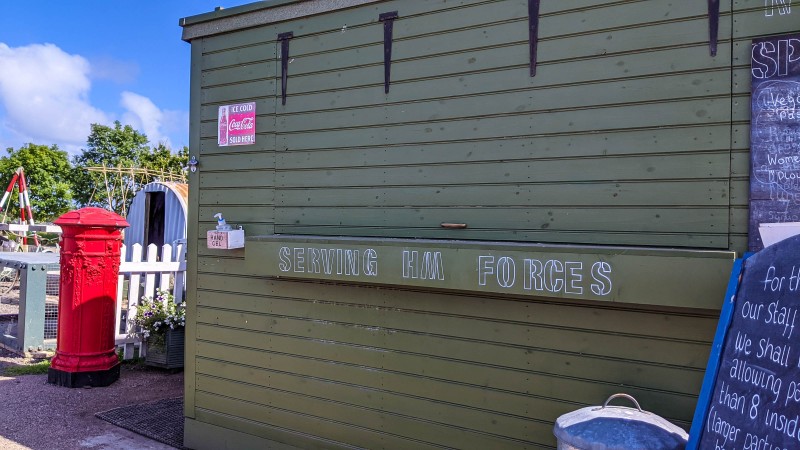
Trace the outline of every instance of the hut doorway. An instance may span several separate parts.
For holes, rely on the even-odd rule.
[[[164,245],[165,235],[165,192],[147,192],[145,203],[145,221],[144,246],[145,248],[151,244],[155,244],[159,249]]]

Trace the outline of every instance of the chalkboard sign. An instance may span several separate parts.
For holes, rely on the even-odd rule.
[[[751,150],[749,248],[752,252],[763,248],[758,228],[760,223],[800,222],[800,34],[753,39],[751,57],[751,122],[750,139]]]
[[[768,247],[745,260],[740,274],[741,262],[735,266],[718,330],[692,426],[688,449],[742,449],[775,450],[800,448],[800,236],[796,236]]]

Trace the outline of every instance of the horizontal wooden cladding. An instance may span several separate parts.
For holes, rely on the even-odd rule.
[[[494,117],[468,117],[461,120],[440,121],[432,120],[423,123],[397,124],[386,127],[359,128],[356,122],[349,128],[289,134],[278,133],[276,145],[279,149],[300,150],[309,149],[408,144],[434,144],[456,140],[465,141],[480,139],[497,139],[546,134],[599,132],[614,130],[728,123],[730,119],[730,98],[702,98],[678,102],[666,102],[635,105],[624,105],[596,108],[564,110],[534,114],[528,113],[512,113]]]
[[[393,207],[371,208],[339,207],[282,207],[277,211],[276,224],[290,224],[297,220],[304,225],[332,225],[391,226],[403,228],[428,227],[444,223],[466,223],[471,228],[542,229],[569,231],[622,232],[666,232],[677,230],[686,233],[726,232],[728,224],[728,207],[629,207],[554,207],[550,206],[536,207],[430,207],[420,208]]]
[[[585,109],[595,109],[620,105],[629,105],[633,108],[635,104],[672,102],[700,97],[728,97],[730,93],[730,72],[723,70],[715,72],[694,73],[643,79],[623,80],[593,84],[572,85],[527,91],[500,92],[488,95],[447,98],[438,96],[436,92],[425,89],[434,99],[394,105],[379,104],[369,107],[301,114],[282,114],[278,116],[276,127],[282,133],[357,126],[363,127],[397,123],[408,123],[462,119],[473,117],[487,117],[507,114],[513,120],[523,114],[549,113],[568,110],[576,114]],[[447,88],[443,86],[438,93],[447,92]],[[454,90],[458,91],[459,83],[455,83]]]
[[[707,19],[704,5],[696,5],[676,11],[671,5],[640,1],[613,5],[605,8],[589,9],[549,16],[542,14],[539,23],[539,53],[543,62],[633,51],[640,49],[679,46],[707,41]],[[503,8],[498,8],[495,4],[477,3],[475,7],[452,10],[443,15],[433,13],[417,16],[406,16],[399,7],[400,17],[395,23],[393,45],[393,65],[414,60],[420,65],[420,60],[437,55],[472,52],[478,49],[522,45],[527,45],[527,1],[503,2]],[[292,42],[292,56],[296,59],[293,73],[300,76],[317,71],[338,71],[349,67],[373,65],[380,67],[382,60],[382,28],[379,23],[368,27],[342,33],[332,32],[326,35],[305,37],[297,32]],[[730,36],[730,24],[723,21],[721,25],[721,37]],[[511,64],[522,64],[526,55],[524,51]],[[399,79],[406,78],[398,72]]]
[[[207,308],[200,306],[197,310],[198,324],[208,324],[281,335],[297,336],[305,339],[334,341],[344,346],[377,346],[376,337],[380,340],[381,351],[411,352],[420,356],[454,357],[461,354],[464,364],[501,366],[507,368],[526,369],[518,366],[523,362],[510,359],[499,361],[492,358],[503,359],[511,354],[517,357],[536,351],[564,352],[574,357],[578,355],[595,358],[608,358],[618,360],[635,357],[641,363],[703,369],[706,362],[703,352],[707,350],[707,343],[687,342],[599,332],[589,329],[569,329],[552,326],[532,326],[519,322],[484,321],[479,319],[451,318],[443,315],[428,317],[419,314],[379,311],[384,317],[374,314],[365,320],[359,320],[364,314],[338,320],[332,317],[306,317],[307,312],[301,317],[287,317],[279,312],[267,314]],[[538,366],[530,369],[542,375],[558,373],[559,367]],[[513,386],[503,384],[500,378],[493,382],[495,388],[513,390]],[[420,320],[419,324],[402,323],[401,319],[407,316]],[[463,331],[453,328],[454,323],[471,328]],[[424,341],[438,343],[432,348],[425,348]],[[208,339],[204,333],[198,331],[198,339]],[[468,349],[476,352],[473,357],[466,353]],[[442,352],[447,347],[454,347],[451,352]],[[350,309],[338,307],[343,313]]]
[[[281,170],[290,170],[375,167],[388,166],[403,166],[412,162],[416,165],[455,163],[529,161],[564,158],[633,156],[637,155],[660,154],[703,153],[725,151],[731,138],[731,130],[728,124],[709,125],[674,128],[637,129],[567,134],[549,134],[464,141],[438,142],[433,146],[424,143],[405,145],[387,145],[375,147],[346,147],[315,150],[302,150],[280,151],[275,155]],[[750,139],[743,128],[734,133],[734,139]]]
[[[218,392],[209,386],[236,380],[245,380],[257,386],[243,386],[244,389],[260,391],[264,389],[282,391],[298,397],[305,397],[310,403],[303,405],[288,400],[275,401],[271,406],[301,415],[314,414],[314,410],[327,410],[326,405],[332,403],[362,410],[365,415],[378,407],[387,411],[387,427],[392,423],[392,416],[402,415],[417,427],[432,427],[447,435],[463,432],[462,427],[473,433],[489,434],[491,439],[502,442],[509,437],[516,441],[536,440],[548,443],[553,436],[549,431],[555,418],[582,406],[529,395],[521,395],[466,385],[449,385],[446,381],[427,378],[366,366],[359,366],[317,358],[308,358],[284,353],[238,347],[236,352],[225,352],[218,344],[199,342],[202,354],[197,363],[199,372],[214,378],[201,383],[203,391]],[[587,395],[605,398],[614,388],[598,386],[587,386],[592,392]],[[344,424],[353,424],[350,414],[343,414],[339,417],[329,417]],[[650,397],[646,401],[669,401],[674,399]],[[416,432],[407,437],[421,438],[425,433]],[[531,379],[529,386],[534,389],[538,387],[536,379]],[[511,411],[523,411],[523,415],[509,414],[504,405]],[[454,442],[459,439],[454,436],[445,436],[446,441]],[[543,421],[535,416],[548,418]],[[252,397],[241,400],[256,400]],[[464,448],[462,444],[453,447]]]
[[[671,206],[728,206],[729,181],[724,180],[684,180],[657,182],[572,182],[560,182],[556,184],[454,185],[444,185],[377,187],[335,187],[281,189],[277,196],[277,204],[281,206],[301,206],[309,204],[330,207],[407,207],[441,206],[466,207],[475,206],[475,199],[484,196],[492,199],[492,206],[553,206],[557,205],[584,206],[594,206],[600,204],[612,204],[616,206],[656,205]]]
[[[274,217],[274,207],[270,205],[262,206],[250,205],[241,205],[233,202],[226,205],[200,206],[198,214],[200,221],[206,220],[210,221],[217,212],[222,213],[224,217],[228,218],[229,225],[237,225],[233,222],[243,222],[247,223],[263,221],[266,218]]]
[[[414,185],[463,185],[569,182],[600,182],[604,181],[720,179],[725,180],[729,175],[729,152],[709,152],[705,153],[684,153],[657,155],[638,155],[611,157],[562,158],[521,161],[495,161],[443,164],[431,164],[341,168],[328,168],[297,170],[277,170],[275,180],[277,188],[332,187],[352,187],[407,186],[412,179]]]
[[[758,0],[736,0],[734,3],[735,7],[733,19],[733,31],[735,37],[757,37],[782,34],[797,33],[798,27],[797,10],[792,11],[792,1],[778,2],[765,2]]]
[[[275,153],[253,146],[236,146],[232,147],[219,147],[219,153],[203,153],[198,166],[202,174],[206,170],[214,172],[221,171],[258,170],[263,169],[269,171],[273,170],[275,166]],[[238,150],[233,152],[230,150]]]
[[[206,87],[270,78],[279,77],[280,63],[276,56],[276,42],[269,43],[247,48],[230,49],[222,53],[204,56],[201,61],[201,86]]]
[[[662,311],[634,305],[611,305],[599,302],[560,301],[488,297],[482,294],[474,295],[426,292],[422,293],[388,288],[377,289],[365,287],[343,286],[332,283],[293,281],[286,280],[227,276],[245,273],[245,266],[232,263],[230,268],[218,274],[206,273],[198,282],[202,292],[199,301],[208,306],[224,306],[224,301],[232,302],[230,308],[246,311],[273,311],[273,306],[263,307],[285,301],[284,308],[291,307],[303,314],[319,306],[320,310],[335,307],[340,311],[358,308],[401,312],[419,317],[430,316],[431,325],[436,326],[435,317],[446,316],[503,322],[524,322],[531,325],[555,325],[568,328],[588,328],[605,333],[625,333],[644,337],[648,336],[661,339],[711,343],[719,313],[712,311]],[[208,266],[204,261],[199,260],[201,267]]]
[[[231,418],[239,416],[248,422],[241,425],[232,421],[227,423],[236,429],[251,428],[257,423],[247,419],[251,417],[269,417],[269,427],[277,427],[282,431],[281,435],[287,432],[301,433],[308,439],[330,441],[319,448],[337,448],[338,444],[345,448],[443,448],[443,444],[435,444],[397,434],[394,430],[383,430],[371,427],[409,426],[408,419],[403,418],[393,421],[391,416],[384,414],[373,416],[372,412],[350,408],[345,405],[334,403],[329,409],[326,404],[318,405],[325,409],[303,413],[262,403],[286,400],[295,397],[290,394],[283,394],[266,391],[258,393],[258,398],[245,400],[199,391],[198,396],[198,407],[219,411]],[[552,448],[553,442],[548,445],[535,444],[530,442],[518,442],[509,443],[508,440],[491,439],[473,432],[468,436],[482,436],[471,442],[478,446],[472,447],[463,435],[458,434],[443,436],[439,434],[438,439],[449,437],[455,441],[463,443],[462,448]],[[315,404],[313,400],[308,400],[301,397],[293,405],[300,408]],[[329,418],[332,413],[345,414],[348,421],[344,422],[337,418]],[[217,424],[218,417],[204,414],[203,418]],[[413,430],[420,433],[419,427],[426,424],[414,424]],[[360,424],[366,422],[369,426],[351,424],[353,421]],[[275,434],[271,433],[264,437],[274,439]],[[297,443],[307,449],[307,443]],[[427,430],[426,436],[433,431]]]
[[[396,0],[328,13],[323,15],[306,17],[294,21],[241,30],[223,35],[204,38],[204,55],[211,55],[233,48],[248,48],[275,39],[278,32],[295,30],[295,39],[302,38],[321,42],[317,51],[329,51],[343,45],[357,45],[358,40],[345,40],[351,35],[363,40],[381,30],[377,14],[395,10],[399,12],[399,21],[404,21],[410,32],[417,34],[474,27],[483,23],[517,19],[527,16],[527,0],[456,0],[431,0],[423,2],[412,2]],[[614,14],[613,8],[623,7],[635,9],[636,13],[652,20],[667,20],[701,14],[701,8],[686,4],[680,13],[652,6],[646,0],[630,1],[579,0],[544,3],[540,8],[540,17],[557,18],[569,13],[586,14],[576,20],[577,26],[592,27],[599,26],[592,21],[592,12],[607,21],[616,20],[616,27],[623,26],[619,24],[621,14]],[[292,26],[302,20],[302,33]],[[403,31],[396,27],[397,37],[404,37]],[[379,33],[375,40],[381,40]],[[359,34],[366,28],[365,34]]]
[[[203,71],[201,77],[201,87],[207,88],[265,79],[274,79],[279,73],[279,67],[274,60],[268,61],[241,63],[232,67],[227,67],[219,69]],[[272,45],[273,52],[270,56],[274,58],[274,45]]]
[[[266,187],[258,188],[228,188],[206,189],[200,190],[198,204],[201,206],[226,205],[233,204],[255,206],[272,206],[275,202],[274,198],[275,196],[274,189]]]
[[[467,409],[458,412],[461,419],[458,423],[452,423],[453,406],[431,402],[383,390],[330,381],[312,376],[298,376],[294,374],[212,361],[198,360],[198,389],[294,413],[299,416],[314,416],[362,430],[358,440],[364,431],[379,435],[391,430],[395,437],[407,440],[406,446],[415,441],[436,445],[460,448],[473,444],[480,448],[513,447],[533,443],[527,440],[533,435],[543,435],[550,424],[536,422],[517,417],[499,416]],[[376,442],[361,441],[357,445],[376,449]],[[238,379],[250,380],[246,384],[233,381]],[[391,410],[384,409],[389,402],[394,406]],[[324,438],[335,439],[333,435]]]
[[[660,407],[658,413],[687,424],[707,356],[708,341],[713,331],[713,319],[630,310],[507,301],[498,306],[498,300],[442,295],[405,296],[389,291],[277,282],[265,286],[273,295],[227,295],[215,289],[232,289],[236,285],[264,293],[264,288],[227,278],[201,280],[198,302],[198,367],[210,376],[234,379],[269,380],[269,387],[320,397],[310,405],[326,402],[345,403],[361,408],[392,402],[391,410],[437,426],[460,426],[467,420],[470,429],[523,439],[532,431],[522,425],[549,422],[591,398],[601,399],[621,388]],[[606,333],[588,329],[598,322],[608,326]],[[340,298],[320,302],[324,292]],[[233,370],[242,371],[241,376],[225,372]],[[702,341],[686,341],[690,335]],[[587,337],[578,337],[584,328]],[[274,296],[291,293],[294,297]],[[457,416],[458,423],[447,422]],[[489,317],[477,317],[486,311]]]
[[[274,170],[268,169],[258,169],[254,170],[242,169],[238,169],[234,171],[215,171],[201,167],[199,177],[199,183],[201,190],[217,188],[274,188]]]
[[[432,78],[417,78],[416,66],[410,67],[409,79],[399,80],[395,73],[398,69],[398,63],[393,64],[392,90],[387,98],[378,84],[382,78],[361,75],[359,71],[343,76],[342,89],[318,90],[322,82],[330,82],[330,78],[339,78],[339,74],[322,76],[317,81],[306,77],[293,77],[290,93],[291,101],[281,108],[281,115],[308,111],[339,110],[381,104],[394,105],[410,102],[487,94],[497,92],[519,92],[520,98],[529,98],[538,90],[544,88],[645,77],[658,77],[670,73],[674,74],[696,72],[696,78],[691,80],[688,86],[676,86],[677,89],[690,89],[696,92],[702,92],[693,83],[703,84],[705,72],[725,69],[727,62],[718,60],[705,61],[708,50],[704,45],[650,51],[646,54],[609,55],[559,62],[555,70],[544,70],[532,79],[524,74],[528,67],[516,66],[488,71],[475,71],[474,63],[468,61],[476,55],[436,58],[436,66],[443,72]],[[506,48],[491,51],[500,59],[512,56]],[[463,72],[453,75],[449,72],[455,66],[462,66]],[[657,92],[664,87],[654,81],[653,90]],[[523,52],[524,47],[512,51]],[[539,62],[540,69],[547,64]]]
[[[462,230],[451,230],[442,228],[438,223],[412,228],[396,226],[321,225],[310,225],[295,223],[276,223],[275,233],[285,234],[377,237],[451,239],[499,241],[545,242],[550,243],[644,246],[663,246],[693,248],[727,248],[728,241],[726,232],[712,233],[653,232],[621,231],[604,232],[543,229],[539,228],[530,229],[520,228],[509,229],[499,228],[477,229],[473,227]]]

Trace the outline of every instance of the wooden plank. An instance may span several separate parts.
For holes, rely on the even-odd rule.
[[[784,2],[784,5],[789,7],[790,12],[788,14],[780,9],[780,2],[774,2],[774,7],[767,6],[764,2],[756,0],[737,0],[733,20],[733,32],[736,37],[755,37],[793,33],[797,32],[797,11],[791,11],[791,2]]]
[[[238,448],[268,448],[272,450],[293,450],[300,448],[311,450],[352,450],[353,447],[340,442],[320,438],[303,431],[291,430],[273,426],[252,420],[220,413],[215,411],[200,409],[195,419],[185,419],[184,424],[184,445],[188,448],[204,448],[219,449],[233,444]]]
[[[202,77],[202,86],[206,89],[223,85],[273,79],[276,75],[277,69],[274,52],[275,47],[273,44],[271,54],[264,54],[263,57],[270,60],[244,63],[240,62],[234,66],[204,71]]]
[[[330,358],[318,357],[324,354],[324,349],[315,349],[307,346],[304,341],[293,341],[278,337],[275,348],[264,349],[262,345],[254,348],[240,347],[235,352],[223,353],[222,349],[225,343],[214,343],[203,341],[198,343],[201,353],[200,359],[205,358],[266,368],[282,367],[284,372],[295,374],[301,377],[315,377],[333,383],[346,383],[394,392],[437,403],[446,403],[466,409],[479,409],[527,418],[532,422],[552,422],[560,415],[575,409],[583,400],[576,402],[557,399],[553,394],[561,394],[565,383],[573,387],[578,387],[584,398],[605,398],[620,387],[612,384],[588,380],[581,382],[549,376],[543,384],[536,376],[512,391],[462,382],[458,379],[441,378],[418,374],[421,366],[430,362],[438,367],[438,361],[428,359],[416,361],[412,358],[387,358],[385,362],[389,367],[379,366],[383,361],[354,364],[348,361],[362,359],[340,354],[340,349],[335,345],[327,346],[328,350],[333,352]],[[626,386],[638,398],[645,396],[647,401],[659,405],[659,414],[685,421],[691,414],[697,396],[685,396],[662,391],[648,391]],[[468,367],[453,363],[449,370],[471,370],[476,366]],[[412,364],[408,370],[396,370],[400,363]],[[271,339],[273,337],[261,335],[261,339]],[[293,355],[295,349],[304,353]],[[282,345],[296,345],[288,349]],[[668,402],[677,402],[668,407]]]
[[[204,105],[211,103],[220,104],[226,104],[237,103],[247,101],[256,101],[260,98],[274,98],[276,90],[276,84],[274,79],[262,79],[247,82],[203,88],[200,92],[201,100]]]
[[[237,170],[234,177],[229,171],[213,171],[206,168],[205,170],[200,170],[198,177],[203,189],[220,188],[272,188],[274,185],[274,171],[269,169],[253,170]]]
[[[604,183],[600,182],[545,184],[541,183],[529,184],[477,185],[462,184],[452,185],[412,185],[404,187],[346,187],[340,188],[328,186],[316,188],[282,189],[277,193],[277,202],[281,207],[288,206],[326,205],[332,207],[344,206],[349,207],[385,206],[396,207],[449,206],[462,207],[475,206],[478,198],[492,199],[492,206],[541,206],[557,204],[576,206],[612,205],[617,206],[657,205],[674,206],[727,206],[730,187],[726,180],[674,180],[670,181]]]
[[[202,221],[209,221],[216,220],[212,217],[217,213],[222,213],[227,220],[227,223],[232,226],[236,226],[241,222],[254,222],[275,216],[275,208],[271,206],[241,205],[230,204],[225,205],[205,206],[199,207],[199,219]]]
[[[624,4],[625,13],[620,13],[620,5],[549,16],[543,13],[539,33],[544,62],[552,61],[556,55],[567,60],[587,53],[576,54],[549,51],[555,41],[568,39],[573,41],[588,36],[589,47],[573,46],[569,52],[593,50],[599,42],[606,53],[629,51],[635,48],[657,48],[669,43],[687,43],[683,39],[692,38],[697,44],[708,31],[704,5],[691,5],[677,11],[668,5],[642,2]],[[449,11],[446,17],[431,13],[418,16],[401,15],[394,34],[393,59],[399,63],[440,54],[473,52],[481,48],[522,44],[527,45],[527,1],[505,2],[501,9],[491,4],[480,8],[465,8]],[[320,35],[308,36],[296,35],[292,42],[292,53],[297,64],[293,71],[297,76],[320,70],[340,70],[370,61],[380,64],[382,47],[380,23],[358,27],[354,27],[343,33],[337,28]],[[315,55],[331,56],[323,64],[324,69],[315,69]],[[722,24],[722,36],[729,36],[731,31]],[[661,39],[651,38],[650,34],[658,34]],[[441,39],[431,39],[430,35],[439,35]],[[704,28],[695,26],[705,20]],[[328,15],[318,20],[332,20]],[[667,30],[680,28],[672,34]],[[635,34],[637,39],[626,39]],[[604,34],[599,40],[597,34]],[[588,54],[595,55],[597,50]],[[567,48],[561,44],[558,48]]]
[[[527,63],[527,35],[525,26],[508,29],[520,33],[519,39],[510,41],[506,36],[501,47],[463,47],[472,42],[484,40],[480,30],[470,30],[451,35],[444,39],[433,40],[426,37],[422,42],[405,41],[393,45],[392,85],[423,78],[463,76],[464,72],[473,73],[515,67],[521,71],[518,75],[520,82],[538,85],[539,75],[534,79],[524,76],[524,67]],[[698,20],[634,29],[627,29],[553,40],[541,40],[539,44],[540,63],[545,69],[542,74],[545,80],[564,74],[556,62],[615,57],[618,62],[628,63],[638,58],[648,59],[651,51],[694,46],[707,48],[707,17]],[[308,58],[293,68],[292,94],[321,90],[332,90],[374,85],[383,81],[381,77],[375,78],[377,73],[382,73],[381,58],[348,51],[329,62],[324,55]],[[713,64],[723,68],[726,62],[724,50],[729,44],[721,41],[719,61]],[[424,52],[419,48],[430,42],[436,42],[437,47]],[[373,51],[379,55],[380,46],[376,44]],[[325,70],[317,73],[320,64],[324,64]],[[683,64],[697,65],[696,60]],[[639,55],[631,54],[638,51]]]
[[[278,134],[276,144],[278,148],[291,150],[347,147],[372,147],[389,143],[404,144],[445,142],[454,140],[465,141],[476,139],[485,139],[536,135],[542,133],[578,133],[626,128],[642,128],[696,125],[711,125],[728,122],[730,118],[730,98],[709,98],[677,102],[655,103],[632,106],[626,105],[593,109],[561,110],[538,114],[524,113],[455,121],[432,121],[414,124],[398,124],[390,127],[354,128],[289,134],[285,133]]]
[[[511,448],[529,443],[499,436],[476,432],[460,427],[445,428],[431,423],[396,414],[391,411],[377,411],[348,405],[343,403],[313,398],[307,395],[267,388],[257,388],[241,383],[218,379],[211,381],[201,375],[198,379],[198,388],[205,392],[213,392],[226,398],[274,409],[296,416],[309,416],[330,421],[336,421],[344,430],[351,427],[358,429],[360,433],[351,432],[350,443],[355,439],[363,439],[366,433],[382,434],[377,440],[362,441],[354,444],[368,448],[374,448],[380,443],[386,444],[381,430],[390,429],[398,436],[406,439],[406,447],[412,442],[420,442],[439,446],[452,445],[458,448],[473,445],[477,448]],[[538,428],[534,424],[530,425],[536,435],[542,435],[549,426],[542,424]],[[339,436],[323,436],[330,439],[335,439]]]
[[[591,58],[566,60],[558,63],[558,70],[550,70],[536,76],[535,80],[521,75],[522,67],[515,67],[476,72],[468,60],[443,57],[450,64],[467,64],[457,78],[450,76],[435,78],[413,78],[403,81],[393,80],[393,88],[389,99],[383,98],[381,89],[374,89],[374,78],[365,79],[366,85],[352,85],[357,89],[337,90],[321,90],[319,82],[329,82],[330,75],[319,80],[312,80],[307,77],[293,78],[292,101],[281,110],[287,113],[328,109],[346,109],[368,105],[426,100],[458,95],[467,96],[503,92],[542,89],[553,86],[572,86],[578,84],[626,79],[636,77],[655,77],[671,72],[696,73],[699,78],[704,72],[727,69],[727,62],[715,60],[707,61],[702,58],[708,54],[707,45],[654,50],[644,53],[599,56]],[[500,52],[499,58],[507,56],[508,49],[486,49],[486,54]],[[481,52],[470,54],[477,59]]]
[[[454,347],[481,348],[480,343],[485,336],[470,332],[458,333],[449,329],[443,330],[428,336],[418,336],[419,330],[384,327],[374,323],[360,324],[303,318],[293,318],[228,311],[198,307],[198,323],[212,324],[255,331],[264,330],[283,335],[335,342],[345,345],[375,347],[379,341],[385,344],[378,351],[392,352],[393,357],[401,358],[401,353],[414,352],[423,354],[433,361],[434,357],[447,358],[447,350]],[[662,341],[646,338],[600,334],[592,331],[516,326],[501,326],[471,321],[470,325],[482,330],[494,325],[498,328],[490,332],[493,337],[490,346],[516,345],[504,334],[519,329],[530,342],[535,342],[538,347],[579,355],[620,359],[630,359],[645,362],[703,369],[707,360],[708,344]],[[501,370],[491,385],[504,389],[512,389],[515,382],[503,381],[507,377],[517,379]],[[485,375],[482,369],[475,368],[473,373],[463,375],[462,380],[474,380]],[[441,363],[442,376],[447,372],[447,367],[454,361],[445,361]],[[500,368],[486,368],[487,373],[495,373]],[[436,369],[432,366],[426,373],[431,374]],[[424,345],[426,340],[437,345]],[[448,331],[451,335],[443,335],[442,331]],[[464,360],[463,365],[474,365]]]
[[[557,110],[607,107],[616,105],[672,101],[707,96],[727,96],[730,92],[730,74],[726,70],[699,74],[694,73],[643,79],[627,80],[597,84],[583,84],[524,92],[495,93],[491,95],[447,98],[440,96],[449,91],[438,91],[435,99],[387,107],[381,104],[364,108],[350,108],[336,115],[326,110],[314,113],[294,114],[282,114],[278,117],[276,127],[282,133],[359,126],[357,127],[377,126],[389,123],[408,123],[450,120],[474,117],[484,117],[502,114],[539,113]],[[424,89],[429,95],[434,92]]]
[[[229,204],[263,206],[274,206],[275,202],[275,193],[273,188],[235,188],[233,189],[205,189],[200,192],[198,203],[202,206],[222,205]]]
[[[196,394],[198,407],[230,417],[236,417],[248,420],[260,417],[264,424],[280,429],[308,435],[315,439],[346,443],[351,446],[356,446],[366,448],[373,447],[379,444],[387,444],[399,448],[409,445],[409,441],[392,435],[379,434],[374,430],[360,428],[354,429],[339,421],[328,419],[314,415],[300,414],[281,408],[271,408],[265,405],[256,403],[249,400],[245,401],[209,392],[200,391]],[[433,448],[433,446],[419,441],[412,441],[414,445],[423,448]],[[197,416],[205,420],[215,420],[209,415]]]
[[[653,232],[709,233],[718,230],[724,233],[728,226],[727,208],[721,207],[696,208],[684,207],[642,207],[638,208],[611,207],[578,208],[556,206],[550,207],[479,207],[432,207],[408,208],[384,207],[377,211],[372,208],[332,207],[301,208],[295,207],[282,207],[275,210],[275,219],[277,224],[287,224],[301,222],[305,225],[327,225],[415,227],[437,227],[442,223],[463,223],[470,227],[484,228],[523,229],[535,228],[566,231]]]
[[[707,179],[726,179],[730,173],[730,155],[721,151],[693,154],[633,155],[629,156],[550,159],[526,162],[500,160],[482,163],[470,162],[466,163],[383,166],[373,167],[369,166],[343,167],[296,171],[278,170],[275,175],[276,188],[283,188],[407,186],[412,185],[467,185],[570,182],[637,181]]]
[[[418,227],[410,228],[386,226],[328,225],[304,225],[276,223],[274,232],[284,234],[308,235],[349,236],[445,239],[456,239],[486,241],[511,241],[561,243],[568,244],[578,242],[602,245],[658,246],[721,249],[728,248],[727,231],[721,229],[719,233],[699,233],[683,234],[672,232],[657,233],[653,232],[625,232],[615,231],[611,232],[555,230],[516,228],[512,230],[495,228],[477,229],[473,227],[466,230],[446,230],[438,226]]]
[[[273,311],[273,304],[285,302],[302,311],[323,307],[336,308],[364,308],[378,311],[411,313],[434,316],[441,315],[492,321],[522,321],[532,326],[580,328],[610,333],[617,332],[645,337],[711,343],[719,312],[698,310],[665,312],[635,305],[611,305],[594,302],[521,300],[517,298],[495,297],[489,299],[485,296],[429,292],[408,295],[405,290],[314,282],[291,281],[269,278],[232,277],[221,274],[204,276],[200,286],[205,293],[199,294],[197,303],[212,307],[223,307],[228,302],[238,310],[257,312],[264,310]]]
[[[544,159],[646,155],[654,153],[665,154],[718,151],[728,151],[728,143],[731,139],[729,125],[723,124],[677,128],[638,129],[556,135],[548,134],[515,138],[511,137],[470,141],[440,142],[430,145],[423,143],[405,146],[389,144],[377,147],[357,148],[344,147],[319,150],[302,150],[280,151],[275,154],[281,170],[302,169],[312,169],[372,166],[390,166],[405,165],[412,161],[419,165],[427,164],[517,161],[523,162]],[[749,137],[737,133],[737,137],[749,140]]]
[[[187,236],[186,303],[186,313],[184,385],[185,389],[184,400],[184,416],[190,419],[195,417],[195,400],[196,396],[195,373],[195,363],[196,345],[195,336],[196,322],[194,318],[197,294],[196,287],[198,276],[197,251],[199,242],[194,238],[198,233],[197,208],[190,206],[197,200],[200,189],[198,176],[200,172],[187,172],[189,191],[187,218]],[[198,94],[200,89],[200,74],[201,70],[200,59],[205,41],[201,39],[194,41],[191,46],[190,91],[190,110],[189,139],[190,155],[199,157],[200,142],[199,121],[201,102]]]
[[[276,46],[275,42],[277,34],[270,33],[271,27],[261,27],[258,32],[261,38],[261,42],[239,47],[233,46],[233,42],[229,40],[216,38],[209,38],[205,39],[207,46],[216,42],[221,42],[224,47],[218,51],[204,54],[200,60],[202,68],[201,79],[212,84],[218,82],[213,75],[208,80],[206,76],[216,70],[234,69],[242,65],[257,65],[262,64],[275,65],[277,60]],[[270,76],[276,75],[274,69]]]
[[[269,170],[275,168],[275,153],[259,149],[252,151],[244,151],[232,153],[222,153],[203,155],[199,170],[224,171],[252,170],[265,169]],[[245,148],[251,146],[241,146]]]
[[[496,414],[498,412],[475,407],[466,407],[409,395],[380,387],[366,387],[354,384],[349,380],[333,382],[324,378],[325,372],[320,372],[318,376],[306,375],[230,363],[214,360],[200,359],[198,365],[201,376],[200,384],[216,385],[217,381],[214,377],[230,380],[248,380],[255,389],[272,389],[328,401],[338,402],[378,412],[391,403],[393,414],[402,415],[429,423],[431,427],[443,427],[446,433],[448,427],[466,428],[478,432],[525,440],[529,433],[528,427],[532,418]]]
[[[467,383],[474,383],[482,378],[495,380],[490,385],[497,389],[515,391],[534,382],[549,385],[554,382],[549,378],[560,379],[563,389],[547,393],[548,396],[572,402],[579,402],[586,383],[602,385],[606,390],[617,384],[625,385],[627,389],[669,391],[690,396],[695,395],[703,375],[703,368],[653,363],[632,358],[624,359],[564,352],[539,346],[535,340],[523,335],[519,345],[495,345],[481,342],[461,344],[436,336],[429,342],[438,346],[424,354],[408,340],[389,341],[386,337],[378,338],[381,368],[448,380],[447,372],[474,371],[471,376],[458,378]],[[222,330],[202,323],[198,329],[203,340],[223,343],[231,341],[237,345],[278,352],[291,349],[291,353],[315,358],[330,359],[356,365],[375,364],[374,353],[368,350],[375,345],[327,339],[326,345],[320,347],[317,338],[297,337],[276,330],[268,332],[240,330]],[[270,307],[275,307],[273,318],[275,322],[289,320],[280,314],[281,308],[295,307],[294,315],[313,309],[285,301],[262,299]],[[308,314],[308,319],[334,324],[335,316]],[[700,360],[705,357],[710,343],[706,342],[700,352]],[[344,312],[356,311],[356,307],[338,307]],[[209,300],[203,300],[202,306],[220,305]],[[465,320],[464,327],[473,322]]]
[[[261,151],[266,152],[273,152],[275,149],[275,135],[271,133],[256,133],[256,143],[252,145],[231,146],[223,147],[218,146],[217,134],[201,138],[197,148],[199,149],[199,155],[231,155],[239,153],[249,153]]]

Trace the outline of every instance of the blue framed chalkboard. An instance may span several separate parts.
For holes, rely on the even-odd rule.
[[[749,249],[754,252],[763,248],[758,227],[763,223],[800,222],[800,34],[794,34],[754,39],[751,48],[751,115],[750,138],[750,192]]]
[[[771,246],[743,260],[737,260],[732,271],[722,311],[692,425],[687,449],[726,449],[800,449],[800,313],[800,236],[795,236]]]

